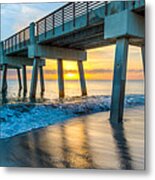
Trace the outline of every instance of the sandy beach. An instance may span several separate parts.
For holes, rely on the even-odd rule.
[[[0,162],[0,166],[13,167],[42,167],[65,168],[87,168],[110,169],[137,169],[141,170],[145,168],[144,157],[144,106],[125,109],[124,123],[117,126],[112,126],[109,122],[109,112],[103,112],[74,118],[61,123],[44,128],[19,135],[13,137],[0,140],[0,155],[1,153]]]
[[[25,3],[4,4],[0,5],[2,18],[2,35],[0,45],[0,167],[55,168],[114,170],[145,170],[145,98],[145,0],[136,2],[114,1],[79,2]]]

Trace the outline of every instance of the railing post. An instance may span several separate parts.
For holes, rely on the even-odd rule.
[[[17,49],[17,33],[15,36],[15,49]]]
[[[15,36],[12,37],[13,41],[12,46],[13,46],[12,50],[14,50],[15,42]]]
[[[73,2],[73,27],[77,26],[76,25],[75,20],[76,10],[75,6],[75,2]]]
[[[21,46],[19,46],[20,42],[19,33],[18,35],[17,33],[18,37],[17,35],[18,40],[17,49]]]
[[[11,39],[11,48],[13,52],[13,36]]]
[[[6,47],[7,47],[6,43],[7,41],[5,39],[3,46],[3,52],[6,52]]]
[[[23,36],[23,40],[24,42],[23,41],[24,47],[26,45],[25,36],[25,31],[24,29]]]
[[[4,45],[2,40],[0,43],[0,57],[2,57],[4,53]]]
[[[35,23],[31,23],[30,26],[30,34],[29,32],[30,36],[30,44],[35,44]]]
[[[10,39],[8,39],[8,52],[10,52]]]
[[[39,23],[37,21],[36,26],[36,32],[37,38],[39,35],[39,27],[38,29]]]
[[[53,13],[53,19],[52,23],[53,27],[53,36],[55,33],[55,15]]]
[[[10,49],[10,53],[11,51],[11,39],[9,39]]]
[[[132,1],[132,5],[134,9],[135,7],[136,1]]]
[[[4,41],[3,48],[3,52],[4,50],[4,48],[6,52],[6,41]]]
[[[62,31],[64,31],[64,8],[62,8]]]
[[[6,42],[6,49],[8,52],[8,39]],[[5,52],[6,52],[6,51],[5,50]]]
[[[21,36],[19,32],[19,49],[21,46]]]
[[[87,8],[86,6],[87,10],[87,27],[89,24],[89,2],[85,2],[87,3]]]
[[[12,50],[12,45],[11,47],[12,41],[11,37],[10,40],[10,53]]]
[[[126,2],[124,1],[119,2],[123,4],[121,4],[122,6],[122,10],[125,10],[126,6],[125,7]]]
[[[8,47],[7,48],[7,52],[9,52],[9,40],[8,38],[7,43]]]
[[[44,26],[44,31],[45,39],[47,34],[46,29],[46,18],[43,20],[45,21]]]
[[[105,1],[105,16],[109,15],[108,14],[108,1]]]

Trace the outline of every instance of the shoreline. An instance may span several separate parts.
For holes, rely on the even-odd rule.
[[[14,136],[14,135],[40,128],[47,127],[47,126],[63,122],[69,119],[76,117],[80,117],[80,116],[92,114],[100,112],[105,112],[110,110],[110,105],[111,101],[110,96],[91,96],[87,97],[80,97],[65,99],[64,101],[60,101],[56,100],[52,102],[36,103],[31,103],[25,102],[27,103],[11,104],[7,104],[3,106],[0,107],[0,111],[1,129],[1,138],[4,138]],[[126,96],[125,103],[125,107],[133,109],[137,107],[138,106],[144,106],[144,96],[142,95],[128,95],[130,96]]]
[[[46,127],[5,139],[0,139],[2,157],[1,166],[14,167],[55,167],[62,168],[66,167],[75,168],[87,168],[110,169],[144,169],[145,164],[144,161],[144,113],[143,107],[137,107],[133,109],[125,109],[125,118],[122,126],[112,127],[108,120],[109,112],[102,112],[84,116],[73,118],[64,122]],[[27,156],[32,158],[26,158]],[[15,155],[18,154],[18,157]]]

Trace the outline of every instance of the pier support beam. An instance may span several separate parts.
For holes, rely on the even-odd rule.
[[[110,117],[110,121],[113,123],[117,123],[122,122],[124,105],[125,88],[126,78],[127,61],[128,49],[128,39],[126,38],[120,38],[122,39],[118,39],[116,43],[115,61],[114,69],[113,86],[112,95],[111,108]]]
[[[62,59],[58,59],[57,64],[58,62],[58,79],[59,93],[59,98],[64,98],[65,94],[64,89],[64,80],[63,67],[63,63]]]
[[[85,79],[83,66],[83,62],[81,61],[77,61],[79,73],[81,88],[82,96],[86,96],[87,95],[87,91]]]
[[[5,64],[1,67],[3,68],[2,71],[2,95],[5,96],[6,96],[7,92],[7,64]]]
[[[26,69],[26,65],[23,65],[22,68],[22,72],[23,86],[23,97],[26,97],[27,91],[27,80]]]
[[[38,61],[36,57],[33,62],[32,78],[31,80],[30,95],[30,99],[33,99],[31,100],[35,99],[36,95],[37,86],[38,76],[38,62],[36,61]]]
[[[21,94],[22,86],[21,77],[20,70],[21,69],[17,68],[17,74],[19,87],[18,95],[20,98]]]
[[[44,77],[43,70],[43,66],[39,66],[40,76],[40,83],[41,93],[41,97],[43,97],[45,90]]]
[[[141,48],[141,51],[143,64],[144,76],[145,74],[145,47],[144,44]]]

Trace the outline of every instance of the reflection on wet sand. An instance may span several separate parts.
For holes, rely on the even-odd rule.
[[[111,125],[112,129],[112,131],[115,143],[117,147],[118,155],[119,156],[121,169],[133,169],[132,165],[132,161],[129,147],[124,133],[124,128],[122,123],[118,124],[120,125]]]
[[[72,119],[62,124],[53,125],[46,128],[35,131],[18,136],[6,139],[0,140],[0,155],[1,153],[0,162],[0,166],[5,166],[44,167],[73,168],[88,168],[111,169],[144,169],[144,127],[143,116],[142,111],[138,109],[132,110],[129,109],[126,113],[126,120],[123,125],[115,126],[110,124],[108,120],[109,113],[99,113],[95,114]]]

